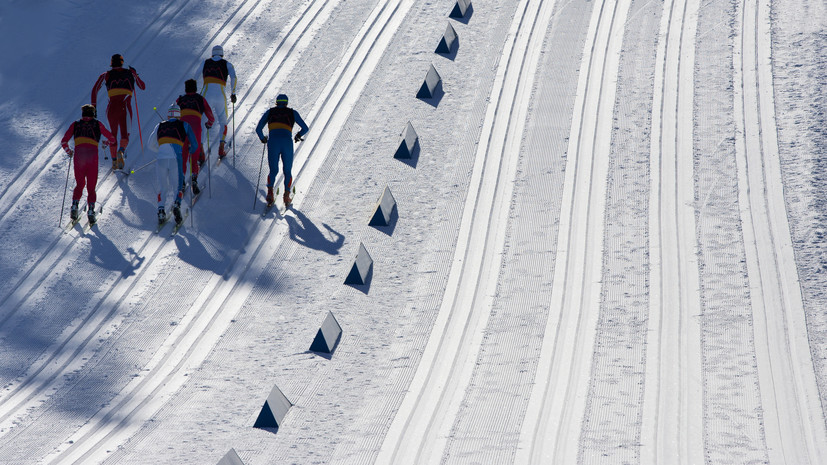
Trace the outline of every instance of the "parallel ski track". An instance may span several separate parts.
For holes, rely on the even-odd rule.
[[[594,341],[602,294],[600,283],[602,272],[608,169],[619,60],[630,1],[604,2],[594,8],[585,44],[571,128],[549,314],[535,380],[522,429],[515,463],[577,463],[592,360]]]
[[[166,238],[147,231],[143,243],[136,247],[136,256],[147,257],[138,273],[128,279],[117,279],[97,302],[90,302],[87,313],[80,316],[72,328],[67,328],[61,337],[29,368],[28,372],[0,397],[0,430],[6,428],[10,422],[44,393],[43,386],[56,382],[62,373],[73,370],[81,361],[83,351],[96,339],[95,335],[118,313],[119,303],[136,288],[147,271],[159,256],[164,256],[169,242]],[[293,69],[282,65],[280,60],[291,53],[298,53],[297,44],[308,44],[310,39],[304,39],[306,32],[316,30],[327,19],[327,15],[338,2],[331,0],[318,0],[296,15],[291,25],[287,28],[284,36],[270,57],[268,63],[279,58],[280,65],[273,71],[263,67],[248,90],[239,99],[254,98],[255,103],[261,100],[267,87],[277,77],[281,79]],[[2,305],[11,305],[15,309],[0,320],[0,326],[51,276],[50,270],[60,268],[55,265],[63,260],[79,237],[65,234],[60,230],[55,241],[37,264],[18,285],[18,290],[11,296],[16,298],[4,301]],[[247,17],[263,0],[257,0],[243,17]],[[230,34],[235,33],[241,25],[240,21]],[[110,196],[116,188],[114,184],[110,186]],[[175,95],[173,90],[166,99]]]
[[[0,300],[0,308],[10,309],[7,314],[0,316],[0,327],[4,324],[41,285],[51,275],[50,271],[55,269],[54,264],[61,260],[82,235],[72,233],[64,235],[62,228],[55,232],[55,236],[51,244],[45,248],[45,252],[20,278],[10,293]],[[32,195],[31,191],[36,184],[34,180],[44,172],[56,156],[63,157],[59,141],[65,128],[74,119],[70,116],[53,134],[50,139],[40,150],[44,150],[51,144],[56,145],[54,150],[45,163],[30,163],[26,170],[18,175],[7,191],[0,196],[1,204],[8,193],[16,192],[8,206],[2,209],[0,222],[17,202]],[[225,39],[233,36],[264,0],[246,0],[238,5],[235,10],[215,33],[206,42],[202,54],[206,53],[219,36]],[[165,9],[155,20],[130,46],[136,49],[144,32],[155,30],[154,35],[145,42],[150,44],[167,27],[175,20],[190,0],[186,0],[167,17],[165,16],[169,8]],[[103,209],[117,191],[121,182],[112,170],[108,170],[101,178],[97,190],[99,201],[97,206]],[[194,69],[201,60],[198,56],[176,82],[180,82],[192,76],[190,69]],[[175,85],[162,101],[170,101],[180,91]],[[225,30],[235,19],[241,17],[229,31]],[[145,129],[150,129],[154,126],[150,121],[145,122]],[[146,45],[135,53],[136,58],[146,49]],[[279,48],[289,45],[284,40],[280,43]],[[79,223],[83,228],[86,224],[87,220],[83,219]],[[270,60],[278,53],[274,52]]]
[[[748,0],[741,5],[740,36],[735,41],[741,52],[735,54],[735,107],[737,128],[736,153],[739,191],[750,289],[764,427],[770,464],[819,464],[827,462],[827,435],[809,346],[802,295],[799,284],[783,193],[775,114],[771,60],[770,9],[768,0]]]
[[[114,399],[46,460],[57,463],[98,461],[132,435],[187,381],[187,372],[200,365],[250,294],[255,277],[262,273],[271,256],[278,250],[286,234],[287,224],[258,217],[251,236],[250,254],[239,257],[225,276],[214,276],[172,334],[156,353],[151,363]],[[310,180],[314,178],[367,83],[368,79],[378,64],[392,38],[415,0],[396,1],[389,0],[378,3],[314,107],[307,123],[323,136],[319,139],[309,139],[296,151],[297,176]]]
[[[644,402],[642,420],[641,463],[695,464],[704,462],[702,387],[700,333],[700,280],[698,266],[698,243],[696,237],[694,171],[694,61],[698,6],[698,0],[670,0],[664,7],[656,59],[650,162],[651,190],[649,214],[650,250],[650,300]]]
[[[555,2],[524,0],[519,4],[509,31],[491,93],[464,207],[457,244],[440,310],[416,372],[379,452],[377,463],[439,463],[446,451],[449,436],[472,376],[492,307],[501,265],[513,186],[531,93],[539,60],[539,46],[550,23]]]

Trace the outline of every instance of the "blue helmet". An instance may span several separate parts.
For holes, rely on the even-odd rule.
[[[283,94],[279,94],[276,99],[276,105],[279,106],[286,106],[288,103],[288,99],[287,95]]]

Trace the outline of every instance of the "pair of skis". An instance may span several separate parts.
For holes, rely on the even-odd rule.
[[[280,212],[283,214],[292,207],[292,201],[295,194],[295,184],[292,188],[292,193],[290,196],[290,202],[284,204],[284,210]],[[275,197],[273,203],[265,203],[264,211],[262,213],[261,217],[266,217],[271,210],[275,203]],[[279,194],[279,190],[278,187],[275,193],[276,198]]]
[[[83,214],[88,208],[86,204],[79,211],[78,217],[74,220],[70,219],[70,221],[65,228],[65,230],[67,233],[73,230],[77,224],[81,221]],[[97,224],[97,218],[95,222],[88,221],[83,225],[82,232],[84,234],[88,233],[91,229],[91,228]],[[102,206],[100,210],[98,213],[102,213]]]
[[[201,193],[197,194],[199,195],[194,196],[190,208],[183,212],[182,213],[181,222],[176,222],[170,235],[171,236],[175,236],[183,225],[188,217],[192,208],[193,208],[196,202],[200,197]],[[156,234],[159,234],[174,215],[168,215],[163,222],[159,223],[155,231]]]

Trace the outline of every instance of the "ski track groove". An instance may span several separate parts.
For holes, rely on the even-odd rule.
[[[643,463],[699,463],[704,460],[703,425],[703,396],[700,353],[700,280],[698,266],[699,247],[696,235],[694,178],[685,174],[694,172],[693,140],[694,56],[699,4],[694,0],[686,0],[677,4],[671,2],[663,7],[670,11],[662,16],[660,39],[658,46],[654,98],[657,115],[653,115],[651,160],[652,190],[649,221],[651,269],[650,330],[648,341],[641,453]]]
[[[603,286],[590,384],[578,459],[580,464],[619,463],[639,463],[640,423],[645,355],[646,319],[648,308],[647,210],[649,190],[649,136],[647,128],[651,127],[651,99],[644,108],[637,108],[636,95],[652,95],[652,73],[655,62],[655,50],[661,7],[650,2],[633,1],[625,26],[623,53],[619,62],[618,84],[607,187],[604,258],[602,277]]]
[[[155,258],[172,243],[167,237],[158,235],[149,230],[135,257],[145,252],[151,255],[133,281],[118,278],[93,307],[91,312],[79,318],[79,326],[73,329],[69,327],[64,330],[64,337],[51,347],[55,348],[39,357],[40,362],[30,366],[25,377],[16,381],[16,386],[5,391],[0,399],[0,432],[16,412],[24,411],[38,392],[47,392],[43,387],[57,379],[66,367],[71,366],[85,345],[90,342],[97,331],[93,331],[88,337],[86,328],[90,321],[97,320],[107,306],[112,306],[105,318],[96,326],[96,330],[104,328],[115,313],[119,304],[137,284],[145,271],[152,268]],[[66,244],[57,259],[52,261],[41,259],[25,276],[27,281],[35,269],[56,268],[55,264],[64,259],[81,234],[64,234],[61,227],[55,240],[44,257],[51,257],[58,253],[56,245]],[[40,279],[32,279],[28,290],[20,282],[13,295],[22,294],[22,300],[14,303],[12,312],[3,317],[2,324],[11,318],[17,310],[22,307],[22,302],[32,296],[37,289],[44,287],[44,283],[52,274],[44,272]],[[283,52],[282,47],[303,15],[299,14],[292,28],[274,51],[272,56],[287,54],[300,40],[292,41],[293,47],[287,52]],[[73,353],[73,357],[66,359],[63,350],[69,342],[81,336],[83,341]],[[262,69],[254,81],[253,90],[266,70]],[[263,0],[258,0],[243,18],[246,18]],[[330,5],[330,0],[316,2],[315,5]],[[248,1],[239,6],[230,18],[234,17]],[[112,185],[106,199],[110,198],[116,186]],[[41,372],[48,367],[50,374],[44,377]],[[264,86],[255,102],[259,102],[266,86]],[[242,23],[237,23],[232,32],[236,32]],[[280,65],[274,74],[278,74],[284,69]],[[219,30],[208,43],[223,32]],[[176,93],[173,89],[168,96],[167,100]],[[63,360],[61,364],[54,364],[54,360]],[[34,383],[38,383],[38,387],[30,388]],[[319,15],[313,15],[313,20],[318,19]],[[103,206],[107,200],[97,203]],[[37,367],[33,372],[31,366]],[[305,12],[310,11],[313,4]],[[309,27],[299,34],[306,32]]]
[[[553,18],[545,33],[542,55],[544,63],[537,70],[513,194],[502,267],[489,322],[471,382],[451,434],[443,463],[513,463],[542,341],[542,330],[548,318],[546,294],[551,286],[558,232],[556,222],[563,190],[566,138],[569,132],[577,82],[577,72],[593,4],[558,3],[554,7]],[[496,368],[506,366],[512,375],[502,379],[491,377]],[[544,236],[542,243],[536,243],[536,236]],[[561,42],[567,44],[562,49],[554,45]],[[484,430],[492,434],[480,434]]]
[[[808,340],[801,289],[794,257],[781,177],[771,64],[770,7],[766,0],[750,0],[741,5],[740,28],[736,43],[740,53],[735,53],[735,90],[736,120],[739,136],[736,143],[739,201],[750,208],[741,208],[755,333],[758,374],[764,417],[764,426],[770,463],[820,464],[827,460],[827,438]]]
[[[520,438],[516,463],[577,463],[589,380],[601,292],[600,286],[604,244],[608,166],[608,156],[611,145],[610,135],[614,109],[619,57],[630,2],[603,2],[593,10],[581,63],[576,108],[571,128],[563,199],[550,303],[551,312],[547,323],[536,376]]]
[[[487,322],[502,262],[502,251],[517,161],[528,104],[524,100],[534,87],[521,81],[534,79],[535,72],[525,70],[527,57],[531,57],[529,68],[536,69],[538,58],[536,53],[525,54],[530,39],[538,40],[534,32],[541,11],[546,12],[545,19],[549,21],[554,4],[537,5],[525,0],[515,14],[499,66],[486,113],[479,145],[464,207],[457,246],[449,273],[447,286],[437,318],[409,389],[388,431],[377,459],[377,463],[434,463],[444,457],[449,432],[454,423],[482,343],[482,332]],[[514,60],[520,60],[519,71],[509,73],[509,64]],[[506,137],[511,126],[516,126],[516,138]],[[495,198],[488,197],[481,192],[495,192]],[[484,258],[487,249],[492,259]],[[508,117],[496,118],[501,113]]]
[[[233,267],[244,267],[239,274],[231,274],[228,280],[214,275],[209,298],[203,293],[183,321],[165,344],[166,349],[156,353],[154,365],[145,375],[137,378],[107,407],[103,409],[71,439],[71,445],[57,449],[48,460],[66,461],[85,460],[99,460],[109,451],[102,451],[107,444],[120,444],[142,425],[134,419],[146,420],[186,382],[186,371],[197,367],[229,324],[234,312],[221,312],[224,308],[238,309],[252,290],[249,281],[239,286],[238,282],[252,271],[260,274],[264,265],[276,251],[284,238],[284,223],[272,221],[264,234],[254,234],[263,221],[268,221],[258,216],[252,238],[259,240],[256,252],[248,257],[254,257],[245,264],[233,263]],[[335,125],[332,135],[317,144],[314,138],[310,152],[328,153],[337,133],[361,92],[347,92],[355,86],[365,85],[375,65],[383,54],[386,46],[414,1],[408,0],[391,7],[388,0],[375,9],[377,13],[356,42],[355,49],[346,59],[333,85],[328,86],[328,92],[320,101],[325,103],[336,100],[333,106],[317,105],[323,110],[307,119],[309,125],[325,127]],[[297,162],[298,168],[296,177],[308,170],[311,180],[324,158],[307,156]],[[123,419],[110,424],[116,410]],[[275,233],[279,240],[267,241]],[[267,247],[271,253],[263,253],[263,247]],[[318,119],[324,119],[323,124],[316,124]],[[178,356],[185,347],[187,352]]]

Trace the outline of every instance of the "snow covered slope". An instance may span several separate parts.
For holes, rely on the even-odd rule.
[[[827,462],[827,328],[824,259],[825,62],[827,9],[822,1],[558,0],[475,1],[464,18],[450,19],[450,0],[269,0],[105,2],[11,0],[0,6],[0,34],[7,51],[0,73],[0,238],[0,463],[216,463],[232,448],[247,465],[278,463],[630,463],[653,464],[732,463],[817,464]],[[69,166],[58,142],[114,53],[121,53],[148,85],[137,97],[138,115],[132,126],[126,168],[144,167],[154,155],[141,147],[164,111],[217,43],[239,73],[231,157],[198,177],[204,192],[178,235],[155,234],[154,166],[124,177],[100,159],[98,226],[65,232],[60,214]],[[296,145],[294,209],[263,215],[262,149],[253,126],[281,92],[311,127],[305,141]],[[252,428],[274,385],[293,403],[278,429]],[[344,333],[331,357],[308,350],[323,320],[332,310]],[[366,285],[342,284],[362,243],[375,261]],[[390,226],[367,225],[386,185],[398,203]],[[392,157],[409,122],[419,135],[419,151],[408,161]],[[432,64],[443,80],[434,99],[415,98]],[[450,54],[433,53],[449,23],[457,33],[459,46]]]

